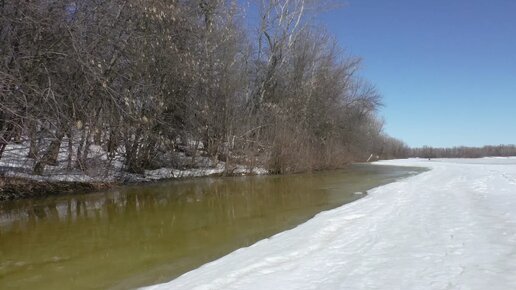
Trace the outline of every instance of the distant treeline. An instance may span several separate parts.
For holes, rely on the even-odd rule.
[[[122,156],[126,171],[137,172],[163,166],[174,167],[174,158],[164,158],[172,152],[203,149],[189,154],[203,154],[228,164],[260,164],[274,172],[296,171],[337,167],[354,160],[367,160],[371,155],[386,158],[399,157],[406,146],[382,133],[382,125],[375,112],[381,104],[380,96],[371,84],[357,76],[360,60],[345,54],[330,34],[312,21],[316,12],[328,8],[314,0],[266,0],[244,5],[242,1],[226,0],[36,0],[32,1],[0,1],[0,159],[6,145],[12,142],[27,142],[30,147],[29,157],[34,160],[34,171],[40,175],[48,164],[56,165],[59,148],[67,145],[68,167],[82,169],[106,166],[117,156]],[[103,163],[89,161],[91,144],[106,151],[109,159]]]
[[[500,145],[496,146],[472,147],[435,148],[426,146],[421,148],[415,148],[408,150],[409,154],[407,155],[410,157],[433,158],[469,158],[492,157],[503,157],[516,156],[516,145]]]

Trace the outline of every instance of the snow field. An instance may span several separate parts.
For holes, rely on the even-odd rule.
[[[419,166],[432,169],[416,176],[370,190],[369,195],[357,201],[332,210],[320,213],[307,222],[295,228],[241,249],[190,272],[168,283],[152,286],[146,289],[352,289],[475,289],[507,290],[516,289],[516,158],[484,158],[480,159],[467,159],[429,160],[418,159],[383,161],[376,164]]]

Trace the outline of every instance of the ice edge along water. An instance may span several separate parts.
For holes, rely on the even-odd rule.
[[[516,289],[516,158],[485,158],[481,159],[448,159],[430,161],[421,159],[382,161],[375,164],[418,166],[427,167],[431,170],[416,176],[370,190],[368,196],[352,203],[317,215],[305,223],[248,247],[237,250],[228,255],[185,274],[170,282],[149,287],[144,289],[378,289],[481,289],[502,290]]]

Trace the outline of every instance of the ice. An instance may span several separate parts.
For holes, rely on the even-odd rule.
[[[372,289],[483,289],[502,290],[516,289],[516,158],[484,158],[480,159],[441,159],[437,160],[415,159],[376,162],[379,165],[423,166],[432,169],[419,175],[370,190],[364,198],[336,209],[321,213],[302,225],[237,251],[185,274],[170,282],[152,286],[146,289]]]

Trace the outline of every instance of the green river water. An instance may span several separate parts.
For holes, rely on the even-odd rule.
[[[128,289],[168,281],[207,262],[214,260],[236,249],[247,246],[304,222],[323,210],[327,210],[355,200],[363,196],[354,194],[421,172],[418,168],[358,164],[342,170],[294,175],[217,178],[201,178],[134,186],[127,186],[100,193],[72,195],[0,203],[0,289]]]

